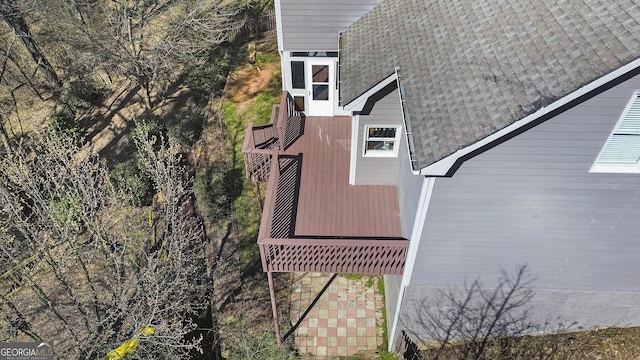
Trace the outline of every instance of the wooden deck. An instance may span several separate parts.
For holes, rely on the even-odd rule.
[[[255,181],[268,181],[258,238],[263,270],[269,273],[298,271],[375,274],[402,274],[409,241],[401,237],[399,210],[396,188],[392,186],[353,186],[348,184],[349,174],[351,128],[350,117],[307,117],[293,110],[293,98],[284,91],[280,104],[274,107],[271,124],[263,127],[248,126],[243,148],[247,177]],[[274,144],[267,147],[262,144]]]
[[[401,234],[396,186],[357,186],[349,185],[349,162],[350,158],[351,126],[350,117],[306,117],[304,124],[304,133],[284,153],[295,157],[301,154],[301,163],[298,198],[295,219],[294,237],[317,237],[400,238]]]

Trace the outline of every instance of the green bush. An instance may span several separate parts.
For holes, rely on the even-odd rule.
[[[61,198],[51,200],[48,205],[50,215],[57,226],[70,228],[76,232],[80,231],[84,225],[82,219],[80,211],[82,210],[74,205],[78,202],[69,196],[66,196]]]
[[[70,82],[65,92],[66,102],[73,107],[83,109],[87,109],[93,106],[100,106],[105,94],[105,90],[97,86],[94,82],[86,80],[75,80]]]
[[[150,112],[146,112],[138,116],[135,122],[132,122],[133,126],[144,126],[146,131],[150,137],[153,136],[166,139],[170,137],[180,144],[188,147],[193,146],[200,137],[204,127],[205,117],[200,107],[190,106],[178,110],[176,113],[163,118]],[[132,142],[131,137],[128,141]]]
[[[166,127],[163,122],[162,118],[154,114],[149,111],[144,112],[136,117],[136,121],[129,122],[130,125],[135,127],[140,126],[144,126],[146,131],[149,136],[164,137],[166,134]],[[132,133],[129,131],[129,135]],[[132,140],[130,137],[130,143]]]
[[[204,127],[205,117],[201,109],[197,107],[187,107],[180,110],[174,115],[168,118],[166,126],[167,130],[167,134],[181,144],[187,146],[192,146],[197,142],[201,135]]]
[[[197,102],[206,101],[210,95],[219,95],[224,88],[230,65],[230,57],[227,49],[221,47],[211,53],[207,62],[199,67],[192,68],[187,75],[186,83],[188,87],[192,92]]]
[[[60,110],[53,112],[50,116],[48,120],[49,125],[49,129],[52,129],[54,131],[63,133],[72,137],[76,138],[81,135],[82,131],[80,126],[76,121],[74,112],[70,108],[65,108]]]
[[[194,182],[194,192],[201,215],[206,219],[212,221],[217,221],[229,215],[231,211],[231,206],[233,202],[239,195],[242,189],[242,177],[241,172],[232,168],[227,162],[219,161],[206,168],[200,169],[196,172],[196,176]]]
[[[113,195],[118,203],[123,206],[146,206],[150,204],[153,194],[153,186],[151,180],[139,167],[134,159],[118,164],[112,169],[109,175],[110,185]]]

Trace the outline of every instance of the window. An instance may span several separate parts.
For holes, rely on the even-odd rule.
[[[305,97],[303,96],[293,96],[294,100],[294,107],[295,111],[305,111]]]
[[[590,171],[595,172],[628,173],[640,173],[640,93],[636,91],[630,100],[613,130],[600,152],[593,165]]]
[[[365,126],[364,150],[363,155],[373,157],[395,157],[398,153],[399,141],[401,132],[401,128],[398,126],[386,126],[382,127],[376,126]]]
[[[293,89],[305,89],[305,76],[304,65],[305,65],[304,61],[291,61],[292,86]]]
[[[292,52],[291,55],[293,57],[332,57],[337,58],[338,56],[338,52],[336,51],[310,51],[308,52]]]

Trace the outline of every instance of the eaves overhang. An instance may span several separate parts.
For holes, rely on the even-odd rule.
[[[413,173],[417,175],[430,176],[452,176],[465,161],[520,134],[557,115],[636,75],[640,74],[640,57],[614,71],[591,82],[548,105],[521,119],[466,147],[462,148],[451,154],[425,167],[417,169],[412,166]]]
[[[395,86],[397,80],[397,76],[396,72],[394,72],[388,76],[366,91],[365,92],[349,102],[349,103],[342,105],[344,110],[350,112],[354,114],[360,114],[368,108],[370,109],[377,100],[379,100],[377,95],[382,91],[389,88],[389,86]]]

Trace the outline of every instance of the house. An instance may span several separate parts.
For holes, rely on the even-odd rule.
[[[495,286],[497,271],[527,264],[533,275],[533,314],[542,319],[559,317],[583,327],[640,325],[640,230],[640,6],[634,1],[459,0],[441,1],[389,0],[352,0],[323,3],[304,0],[275,0],[283,79],[283,102],[274,110],[272,125],[248,128],[245,149],[249,177],[269,181],[259,238],[264,270],[269,274],[279,271],[357,272],[385,274],[387,309],[391,349],[406,329],[420,335],[413,303],[447,288],[481,277],[487,287]]]

